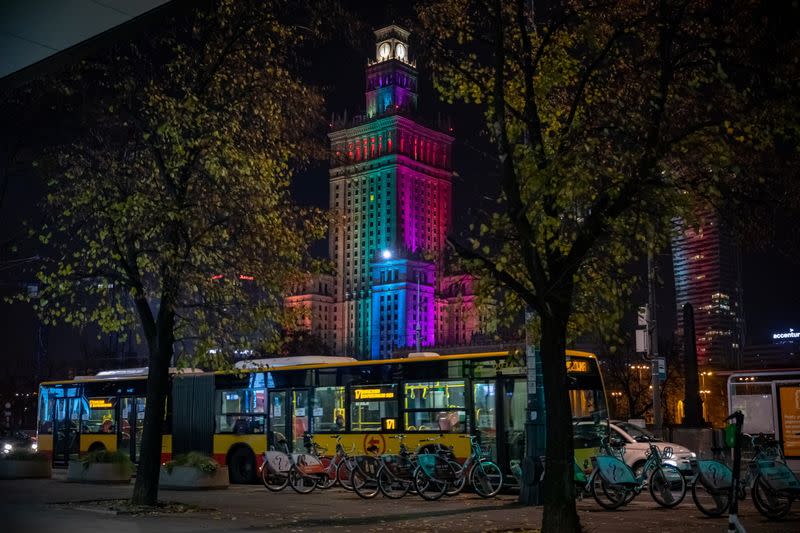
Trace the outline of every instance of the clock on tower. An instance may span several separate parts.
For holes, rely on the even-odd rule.
[[[376,55],[374,61],[370,61],[367,70],[367,116],[370,118],[388,113],[416,112],[417,102],[417,75],[415,64],[410,60],[408,40],[410,32],[396,25],[391,25],[375,31],[376,43]]]

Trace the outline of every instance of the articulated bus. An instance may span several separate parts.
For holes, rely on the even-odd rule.
[[[410,449],[433,438],[450,447],[462,461],[469,453],[469,440],[459,436],[476,433],[505,469],[525,454],[524,430],[527,402],[527,374],[524,358],[517,353],[491,352],[458,355],[412,354],[404,358],[362,361],[349,358],[305,356],[255,361],[235,372],[173,371],[163,427],[162,460],[190,451],[203,451],[228,466],[232,483],[254,482],[265,450],[283,436],[294,451],[303,448],[303,434],[309,432],[331,455],[335,449],[335,435],[341,435],[344,446],[358,454],[376,446],[379,453],[397,451],[398,441],[390,435],[402,432]],[[56,466],[96,449],[124,450],[136,463],[142,434],[146,388],[146,369],[105,372],[68,381],[46,382],[40,385],[38,420],[39,451],[50,454]],[[605,391],[596,357],[586,352],[566,351],[573,413],[576,418],[607,419]],[[581,461],[595,450],[597,443],[576,438],[576,457]]]

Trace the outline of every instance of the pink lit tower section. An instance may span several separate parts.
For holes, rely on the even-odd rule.
[[[395,349],[417,345],[429,346],[435,343],[435,291],[443,275],[445,240],[451,225],[452,167],[452,138],[449,127],[423,125],[418,115],[417,70],[409,55],[408,31],[395,25],[376,30],[375,57],[366,66],[365,115],[334,117],[331,123],[330,205],[337,218],[330,236],[330,253],[337,267],[334,344],[336,352],[375,358],[385,357]]]

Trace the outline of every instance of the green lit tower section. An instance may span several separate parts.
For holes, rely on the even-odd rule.
[[[330,254],[337,267],[334,344],[337,352],[362,357],[371,357],[370,338],[378,334],[379,323],[372,310],[373,263],[389,258],[428,261],[434,265],[437,280],[441,270],[446,237],[451,221],[452,172],[451,153],[453,139],[447,127],[423,125],[418,115],[417,70],[409,55],[408,31],[395,25],[376,30],[375,56],[366,66],[365,113],[351,117],[334,117],[331,123],[330,205],[337,218],[330,235]],[[397,324],[398,330],[414,326]]]

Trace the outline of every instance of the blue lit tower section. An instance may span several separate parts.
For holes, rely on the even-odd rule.
[[[416,346],[418,339],[421,346],[431,346],[435,344],[435,265],[431,263],[406,259],[392,259],[390,252],[386,251],[372,266],[373,279],[371,296],[372,306],[372,329],[370,337],[370,356],[374,359],[384,358],[397,348]]]

